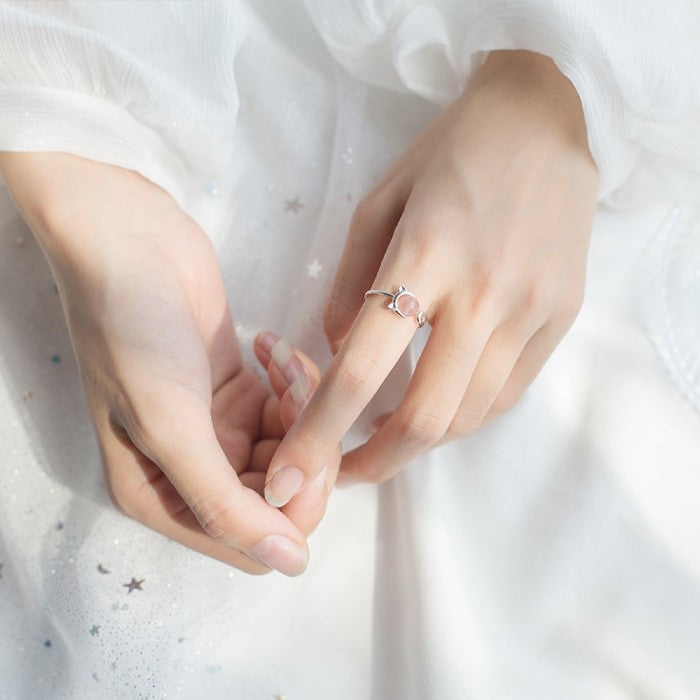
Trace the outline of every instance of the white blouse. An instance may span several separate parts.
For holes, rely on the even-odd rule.
[[[463,89],[472,71],[492,49],[527,49],[551,56],[581,94],[592,152],[601,173],[600,200],[620,208],[659,203],[653,215],[600,211],[591,250],[588,294],[579,320],[514,413],[473,437],[431,452],[379,491],[377,554],[366,546],[375,533],[374,502],[353,490],[338,494],[313,541],[309,573],[296,581],[247,577],[176,545],[117,513],[109,504],[58,303],[39,251],[0,190],[0,638],[0,697],[125,697],[360,698],[384,698],[531,697],[698,697],[697,645],[700,614],[697,503],[698,416],[687,404],[700,411],[700,87],[700,4],[692,0],[511,0],[222,0],[202,2],[0,0],[0,150],[65,151],[136,170],[170,192],[214,239],[243,345],[263,326],[286,334],[311,352],[323,346],[320,313],[354,205],[426,121]],[[640,318],[686,401],[669,384],[638,325]],[[130,579],[145,580],[142,591],[128,589]]]
[[[700,76],[700,7],[693,0],[573,3],[556,0],[475,1],[471,0],[306,0],[306,8],[332,54],[349,72],[367,82],[397,90],[410,90],[437,104],[446,104],[462,90],[471,72],[489,50],[525,49],[551,56],[577,88],[583,104],[592,152],[601,173],[601,198],[620,206],[662,197],[697,196],[700,191]],[[247,32],[247,14],[255,10],[256,2],[146,2],[139,0],[64,2],[33,0],[0,4],[0,149],[62,149],[134,168],[170,190],[180,201],[194,207],[192,183],[216,177],[231,156],[231,137],[239,103],[234,61]]]

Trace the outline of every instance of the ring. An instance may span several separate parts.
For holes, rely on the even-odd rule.
[[[415,316],[418,327],[422,327],[426,322],[426,316],[425,312],[420,310],[420,305],[415,295],[410,292],[401,284],[395,294],[384,290],[374,289],[367,290],[364,295],[365,300],[372,295],[377,295],[389,297],[391,301],[386,308],[393,311],[403,318]]]

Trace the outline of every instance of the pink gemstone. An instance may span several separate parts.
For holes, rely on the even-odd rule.
[[[417,314],[420,308],[419,303],[415,296],[409,293],[401,293],[396,300],[395,304],[400,313],[404,316],[412,316]]]

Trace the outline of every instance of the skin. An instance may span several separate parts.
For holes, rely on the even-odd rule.
[[[339,452],[330,460],[328,470],[283,512],[269,505],[261,495],[269,460],[303,405],[295,405],[282,369],[273,363],[264,336],[257,337],[254,349],[274,391],[252,368],[243,365],[215,253],[207,237],[167,193],[132,171],[60,153],[2,153],[0,166],[17,205],[42,245],[56,281],[102,455],[107,481],[116,504],[129,516],[183,544],[250,573],[266,573],[272,565],[291,576],[302,572],[308,556],[306,537],[322,517],[339,462]],[[252,549],[268,535],[283,536],[300,551],[296,559],[265,549],[266,564],[258,559]],[[299,351],[294,361],[297,374],[304,373],[310,391],[320,378],[318,368]]]
[[[386,481],[417,455],[438,444],[468,434],[514,405],[573,322],[582,301],[588,245],[598,186],[597,172],[588,149],[583,113],[575,89],[548,58],[526,52],[492,52],[460,98],[432,122],[361,203],[354,216],[323,321],[335,358],[323,376],[308,358],[296,351],[297,374],[303,371],[309,389],[296,405],[283,367],[276,367],[264,334],[255,339],[255,350],[273,389],[242,361],[216,257],[207,237],[168,194],[134,172],[60,153],[2,153],[0,167],[17,205],[42,246],[56,280],[114,501],[126,514],[181,543],[251,573],[265,573],[272,566],[292,576],[304,571],[308,554],[306,537],[321,519],[340,464],[340,440],[385,379],[416,331],[416,322],[387,313],[383,297],[362,298],[367,288],[395,289],[403,283],[418,297],[432,327],[430,338],[402,401],[366,443],[341,458],[344,481]],[[272,535],[286,538],[264,550],[264,563],[256,546]]]
[[[292,495],[275,488],[276,469],[293,466],[302,472],[301,487],[312,479],[395,365],[418,327],[413,318],[402,319],[385,309],[387,299],[374,296],[363,302],[364,291],[373,288],[395,291],[401,283],[417,296],[431,326],[430,337],[403,398],[391,415],[380,417],[378,429],[365,444],[343,456],[340,477],[344,481],[385,482],[418,455],[432,447],[469,434],[513,406],[534,378],[575,319],[582,302],[590,232],[597,198],[598,174],[588,148],[583,112],[576,90],[550,59],[534,53],[493,51],[459,99],[434,120],[357,207],[324,317],[325,331],[336,354],[306,409],[287,434],[270,463],[267,491],[275,491],[277,503]]]

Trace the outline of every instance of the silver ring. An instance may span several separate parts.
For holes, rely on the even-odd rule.
[[[395,293],[377,289],[369,289],[364,295],[365,300],[372,295],[378,295],[388,297],[392,301],[385,307],[403,318],[415,316],[418,327],[422,327],[426,322],[426,315],[424,311],[420,310],[420,305],[415,295],[407,290],[402,284]]]

